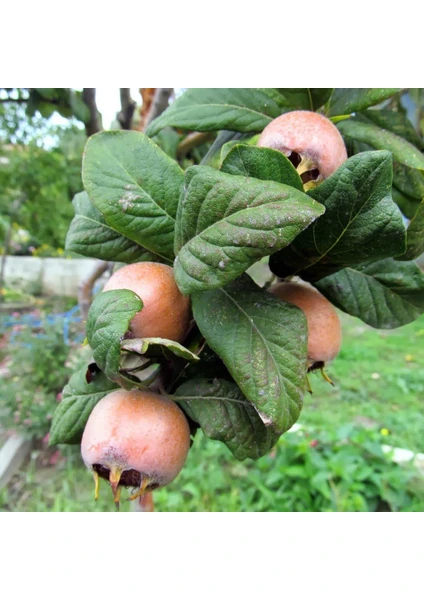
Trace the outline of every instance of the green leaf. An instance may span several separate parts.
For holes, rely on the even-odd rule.
[[[186,173],[185,192],[179,207],[176,231],[176,248],[179,252],[174,264],[174,275],[181,292],[186,295],[198,291],[218,287],[236,278],[256,261],[287,245],[316,218],[322,214],[324,208],[305,194],[291,187],[271,181],[266,182],[251,178],[230,175],[210,168],[198,166],[189,168]]]
[[[394,134],[403,138],[422,151],[423,142],[416,132],[409,120],[402,114],[391,111],[379,110],[369,110],[357,115],[358,120],[376,125],[381,128],[389,131]],[[409,196],[411,199],[420,201],[424,196],[424,174],[422,171],[406,166],[395,160],[393,162],[393,185],[405,196]],[[351,155],[360,152],[374,150],[374,148],[369,144],[357,141],[352,139],[346,140],[352,147]]]
[[[51,445],[62,444],[78,444],[81,440],[82,434],[89,416],[96,404],[106,395],[113,390],[117,389],[117,385],[106,377],[103,372],[96,372],[93,376],[92,382],[88,383],[86,379],[87,368],[85,367],[73,374],[68,383],[64,388],[61,402],[57,407],[54,413],[51,426],[49,444]]]
[[[57,100],[59,96],[58,89],[56,88],[34,88],[43,99],[51,101],[53,100]]]
[[[176,160],[177,156],[177,151],[178,145],[182,137],[181,135],[177,133],[173,128],[167,127],[159,132],[153,141],[164,151],[167,155]]]
[[[408,196],[399,190],[393,184],[392,191],[392,195],[393,199],[400,209],[403,215],[409,219],[412,219],[415,215],[417,211],[420,204],[420,200]]]
[[[387,150],[393,153],[393,158],[402,164],[417,169],[424,170],[424,155],[413,145],[401,137],[372,123],[365,122],[359,117],[352,117],[352,118],[340,121],[337,126],[342,135],[355,140],[366,143],[379,150]]]
[[[394,169],[393,176],[393,183],[403,194],[419,203],[424,196],[424,172],[406,166],[394,160],[393,169]]]
[[[417,319],[424,311],[424,275],[415,262],[399,262],[392,259],[387,259],[371,263],[344,269],[315,283],[320,292],[333,304],[345,312],[359,318],[372,327],[383,329],[391,329],[405,325]]]
[[[315,111],[325,104],[329,99],[333,90],[330,88],[278,88],[278,90],[286,100],[293,110],[300,109]]]
[[[291,186],[303,192],[303,183],[297,171],[289,159],[279,151],[272,149],[241,144],[237,144],[229,151],[224,160],[221,167],[221,171],[229,174],[255,178],[260,180],[273,181]]]
[[[181,168],[145,135],[134,131],[110,131],[97,134],[88,139],[84,155],[82,171],[84,186],[94,204],[111,228],[140,245],[166,259],[173,259],[173,250],[175,219],[179,197],[184,179],[184,174]]]
[[[93,353],[94,360],[100,369],[113,381],[120,381],[119,377],[121,342],[129,329],[130,323],[133,318],[143,307],[142,301],[133,291],[120,289],[102,292],[95,298],[90,308],[86,325],[86,336]]]
[[[113,261],[127,263],[146,261],[160,261],[159,257],[125,237],[110,227],[97,209],[92,203],[86,191],[75,195],[73,201],[75,215],[68,230],[66,240],[66,249],[88,257],[92,257],[107,261]]]
[[[413,218],[408,226],[407,233],[407,248],[405,254],[397,259],[403,261],[412,260],[419,257],[424,251],[424,198],[418,207],[418,208]]]
[[[248,134],[244,134],[243,140],[238,139],[233,139],[223,144],[221,149],[221,153],[220,160],[221,158],[221,163],[219,167],[220,169],[223,162],[231,150],[237,145],[242,144],[242,145],[255,146],[255,148],[260,137],[260,133],[247,138]],[[209,164],[203,162],[200,164],[204,164],[207,166],[214,166]]]
[[[292,245],[270,257],[270,269],[281,278],[291,274],[297,274],[310,281],[316,281],[347,266],[402,254],[405,250],[405,227],[400,210],[391,198],[392,162],[390,153],[385,151],[373,151],[359,154],[350,158],[330,177],[308,194],[325,206],[326,212],[305,231],[297,237]]]
[[[357,116],[358,119],[373,123],[379,127],[405,139],[421,151],[423,150],[423,140],[416,132],[412,124],[404,114],[387,110],[369,110]],[[395,160],[393,161],[393,184],[404,194],[416,200],[421,201],[424,196],[424,173],[414,168],[409,167]],[[374,150],[371,146],[367,145],[366,150]]]
[[[200,164],[218,169],[222,161],[222,151],[224,146],[229,143],[235,144],[245,140],[248,144],[248,140],[252,138],[252,134],[248,133],[241,133],[230,131],[220,131],[217,135],[209,150],[202,160]]]
[[[367,110],[360,115],[381,128],[389,131],[405,139],[410,143],[417,147],[420,151],[424,149],[424,143],[421,137],[416,131],[413,125],[405,114],[391,110],[374,110]]]
[[[168,126],[198,131],[217,131],[224,129],[240,132],[261,132],[268,123],[290,107],[288,101],[274,89],[250,88],[192,88],[185,92],[171,104],[165,112],[151,123],[147,130],[147,135],[154,136],[161,129]]]
[[[277,433],[283,433],[295,423],[301,410],[307,365],[307,328],[305,314],[294,305],[282,302],[270,294],[255,285],[246,274],[223,288],[194,294],[192,298],[194,317],[199,328],[210,347],[222,360],[244,395],[255,406],[263,422]]]
[[[372,106],[376,105],[396,94],[402,89],[398,88],[339,88],[334,90],[331,96],[327,117],[349,114],[356,111],[360,111]]]
[[[312,100],[312,110],[316,111],[320,108],[325,104],[326,104],[332,95],[333,91],[333,88],[313,88],[309,89]]]
[[[89,108],[85,103],[82,97],[82,92],[78,92],[70,89],[69,98],[69,103],[73,113],[77,119],[81,120],[84,123],[88,123],[91,117]]]
[[[236,458],[241,461],[247,458],[256,459],[267,454],[277,442],[279,435],[274,433],[271,429],[265,426],[254,407],[249,403],[235,384],[228,381],[215,379],[212,381],[204,379],[187,381],[175,391],[174,399],[183,409],[189,417],[200,425],[207,437],[224,442]]]
[[[169,358],[169,353],[189,361],[197,361],[201,358],[177,342],[161,338],[138,338],[136,339],[132,339],[124,340],[121,346],[122,350],[148,356],[149,357],[162,357]]]

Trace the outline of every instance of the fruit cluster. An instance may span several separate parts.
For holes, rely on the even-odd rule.
[[[147,389],[120,389],[112,391],[100,400],[90,414],[82,437],[81,450],[84,463],[93,474],[96,485],[95,495],[97,499],[100,477],[108,480],[112,489],[114,500],[118,507],[122,487],[134,488],[130,500],[146,498],[155,489],[171,482],[182,469],[190,447],[190,428],[184,412],[165,393],[166,388],[159,378]],[[190,298],[182,294],[175,280],[173,269],[165,264],[146,261],[127,265],[117,270],[106,284],[104,292],[116,290],[131,290],[141,299],[143,307],[131,320],[125,339],[160,339],[184,343],[192,321]],[[329,120],[316,113],[297,111],[277,117],[263,132],[257,146],[277,149],[286,155],[297,170],[306,189],[317,185],[335,171],[347,158],[346,150],[341,136]],[[337,314],[330,302],[309,284],[293,281],[281,281],[269,287],[268,292],[283,302],[288,302],[300,308],[306,316],[308,333],[307,356],[309,370],[317,368],[323,369],[325,364],[335,358],[341,346],[341,329]]]

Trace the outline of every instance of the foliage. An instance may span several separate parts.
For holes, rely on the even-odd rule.
[[[9,377],[3,388],[0,403],[0,410],[11,419],[6,425],[19,430],[26,435],[42,439],[49,431],[51,419],[60,399],[63,386],[72,371],[72,366],[68,364],[69,348],[64,344],[63,335],[63,323],[59,319],[53,324],[48,322],[46,318],[41,318],[41,324],[37,330],[33,330],[23,325],[14,325],[15,336],[13,342],[9,347],[10,351]]]
[[[418,251],[420,238],[424,233],[421,216],[414,219],[409,242],[404,217],[396,199],[408,172],[419,180],[424,169],[423,140],[398,106],[403,92],[397,89],[192,89],[181,95],[148,129],[147,135],[135,132],[102,132],[88,139],[83,166],[83,180],[86,193],[75,198],[76,214],[68,235],[68,246],[90,256],[110,261],[114,247],[121,260],[133,262],[135,254],[141,260],[143,248],[161,262],[173,262],[176,282],[183,294],[191,296],[195,328],[185,345],[201,359],[188,368],[185,358],[167,355],[157,359],[165,378],[165,391],[179,401],[190,417],[212,438],[223,439],[238,458],[258,457],[270,447],[260,426],[251,428],[246,410],[224,410],[226,403],[241,402],[254,411],[274,441],[298,420],[307,383],[306,323],[301,310],[277,300],[251,280],[244,271],[267,256],[272,273],[280,277],[299,276],[315,285],[334,305],[376,327],[393,329],[417,319],[424,310],[424,278],[413,260],[402,260]],[[296,169],[287,157],[275,150],[255,147],[253,139],[237,140],[226,134],[255,136],[278,115],[295,109],[318,110],[333,119],[349,146],[349,159],[322,184],[305,192]],[[146,387],[150,380],[131,377],[122,366],[122,356],[139,361],[134,348],[143,345],[143,339],[128,348],[122,343],[131,321],[141,307],[122,289],[93,303],[87,322],[87,334],[97,368],[120,386]],[[183,169],[148,136],[157,136],[167,128],[218,133],[217,138],[202,164]],[[224,379],[205,377],[202,356],[206,346],[215,357],[216,373],[225,372]],[[73,432],[76,418],[81,429],[85,421],[79,412],[66,421]],[[93,236],[87,235],[87,221],[94,222]],[[151,368],[151,361],[140,362],[137,369]],[[180,372],[191,373],[181,381]]]
[[[174,265],[175,280],[183,294],[191,297],[194,321],[184,347],[164,339],[128,339],[129,324],[143,305],[137,296],[124,290],[101,294],[92,305],[87,321],[87,336],[94,358],[90,366],[75,373],[65,389],[64,401],[54,415],[52,443],[78,441],[94,404],[114,386],[145,388],[152,384],[180,404],[193,426],[211,438],[222,441],[237,459],[247,461],[240,469],[258,459],[257,478],[249,479],[262,494],[250,498],[258,510],[356,510],[403,509],[413,501],[401,471],[386,469],[385,460],[370,433],[345,430],[334,437],[322,435],[315,446],[304,445],[291,434],[279,439],[297,420],[302,409],[308,378],[306,319],[300,310],[274,298],[245,272],[267,259],[272,275],[282,278],[300,277],[318,289],[335,307],[375,328],[392,329],[415,322],[424,311],[424,277],[415,260],[423,250],[424,142],[422,135],[422,95],[419,90],[379,89],[312,89],[306,88],[190,89],[177,98],[166,111],[150,124],[146,134],[133,131],[103,132],[91,137],[86,144],[82,173],[85,191],[80,193],[81,140],[77,130],[59,136],[48,151],[23,129],[12,139],[13,125],[23,107],[36,130],[38,113],[45,118],[55,110],[66,116],[74,115],[87,124],[89,116],[81,94],[69,88],[4,89],[8,99],[17,98],[17,108],[1,109],[0,127],[8,140],[26,143],[9,151],[0,168],[0,230],[3,240],[10,223],[29,231],[28,246],[63,248],[66,234],[66,250],[95,258],[129,263],[148,259]],[[297,109],[318,111],[333,121],[346,142],[349,159],[318,187],[305,188],[294,163],[276,150],[256,147],[257,135],[278,115]],[[275,443],[284,468],[260,473]],[[405,106],[405,97],[417,107],[413,123]],[[35,399],[41,384],[30,379]],[[43,372],[47,389],[51,382],[47,372]],[[75,214],[70,225],[72,196]],[[12,215],[11,204],[21,207]],[[165,499],[167,489],[157,495]]]
[[[38,147],[35,141],[26,146],[14,146],[4,154],[8,162],[0,167],[0,212],[2,216],[28,232],[28,239],[23,247],[20,243],[20,252],[25,251],[30,254],[30,247],[35,248],[43,244],[56,248],[64,248],[66,233],[73,215],[71,200],[74,194],[81,187],[81,179],[79,172],[81,162],[82,146],[78,155],[73,148],[68,154],[65,148],[55,148],[48,150]],[[19,202],[20,207],[16,214],[13,210],[13,201]],[[3,229],[2,240],[5,234]]]
[[[35,300],[34,296],[16,286],[12,286],[4,285],[1,291],[2,302],[7,303],[22,303],[20,302],[33,304]]]
[[[70,120],[72,125],[76,125],[79,121],[86,122],[89,118],[89,111],[83,101],[81,92],[70,88],[0,88],[0,137],[7,143],[27,144],[36,139],[39,144],[43,137],[52,135],[52,130],[47,121],[55,112]]]
[[[43,244],[56,248],[64,248],[66,234],[72,215],[71,199],[81,188],[81,158],[86,137],[74,117],[58,125],[49,119],[54,110],[69,118],[73,112],[66,108],[69,97],[79,93],[62,88],[52,89],[2,88],[0,92],[0,242],[4,242],[8,230],[12,226],[12,237],[8,252],[12,254],[30,254]]]

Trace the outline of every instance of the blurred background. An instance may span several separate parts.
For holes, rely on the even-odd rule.
[[[109,487],[103,482],[99,500],[95,504],[93,480],[80,459],[79,446],[48,447],[48,435],[52,415],[61,398],[61,391],[72,373],[86,363],[91,351],[83,346],[85,310],[93,294],[100,291],[112,265],[65,250],[66,233],[74,214],[71,198],[82,190],[81,161],[87,137],[103,129],[133,129],[141,131],[184,90],[179,88],[0,88],[0,380],[0,511],[114,511]],[[306,395],[299,423],[283,436],[270,454],[257,461],[237,462],[224,444],[209,440],[199,430],[183,471],[171,485],[155,492],[155,505],[161,511],[424,511],[424,317],[400,329],[386,331],[372,329],[357,319],[341,313],[344,340],[341,353],[327,371],[335,386],[328,384],[317,371],[309,375],[313,393]],[[154,139],[157,144],[184,167],[201,162],[213,144],[214,135],[165,129]],[[394,99],[422,136],[423,130],[423,90],[409,90]],[[122,502],[121,510],[131,510],[130,502]]]

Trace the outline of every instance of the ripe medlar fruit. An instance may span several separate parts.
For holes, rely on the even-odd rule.
[[[81,441],[81,453],[84,463],[93,474],[96,484],[95,497],[98,498],[99,477],[109,480],[117,507],[122,486],[138,489],[130,498],[132,500],[159,487],[167,485],[179,474],[185,462],[190,445],[190,432],[188,423],[184,414],[174,401],[149,391],[120,389],[110,393],[100,400],[89,416]]]
[[[301,110],[286,113],[278,117],[266,126],[258,141],[258,146],[272,148],[280,151],[288,157],[296,168],[303,182],[305,190],[316,186],[319,182],[328,177],[347,159],[347,151],[342,137],[335,125],[324,116],[315,112]]]
[[[135,337],[142,338],[157,337],[182,342],[186,335],[190,320],[190,299],[182,295],[175,281],[172,268],[164,264],[149,262],[142,262],[127,265],[121,268],[114,273],[106,284],[103,291],[122,289],[128,289],[136,293],[144,303],[141,311],[135,315],[130,324],[130,328]]]
[[[269,291],[281,300],[291,303],[299,307],[305,314],[307,320],[308,334],[308,364],[309,370],[323,367],[325,363],[334,359],[340,351],[342,336],[340,320],[334,307],[328,300],[313,287],[301,283],[289,282],[280,282],[270,287]]]

